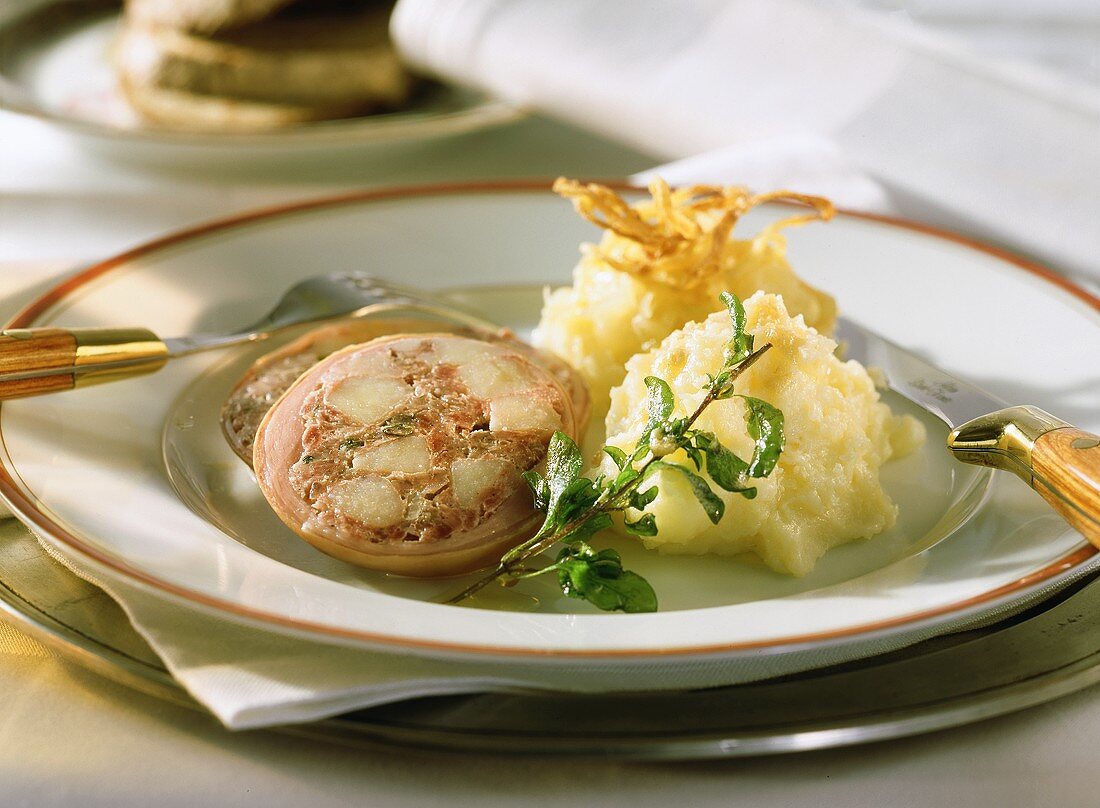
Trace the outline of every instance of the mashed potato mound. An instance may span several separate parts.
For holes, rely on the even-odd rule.
[[[856,361],[843,362],[834,355],[836,343],[809,326],[801,314],[791,317],[780,295],[757,293],[746,299],[747,331],[754,334],[757,347],[769,342],[773,347],[735,383],[738,392],[765,400],[784,412],[786,443],[777,467],[769,477],[754,481],[759,493],[751,500],[713,486],[726,504],[725,516],[716,526],[709,521],[682,475],[664,470],[653,476],[660,492],[646,510],[655,516],[659,534],[642,539],[647,547],[666,553],[732,555],[752,551],[774,570],[799,576],[810,572],[819,558],[831,547],[880,533],[894,524],[897,510],[878,481],[881,467],[891,457],[912,449],[923,441],[923,427],[911,417],[895,418],[880,398],[869,372]],[[610,392],[610,410],[606,419],[607,443],[630,452],[641,433],[646,419],[646,375],[656,375],[668,381],[677,401],[675,416],[690,414],[703,398],[707,375],[722,366],[724,349],[732,334],[728,312],[720,311],[671,333],[654,349],[630,358],[622,384]],[[752,456],[753,442],[746,430],[746,407],[740,398],[714,402],[697,421],[698,428],[712,431],[724,445],[746,460]],[[682,450],[666,459],[692,467]],[[629,512],[634,521],[641,513]]]
[[[759,290],[782,295],[789,309],[822,333],[832,333],[837,311],[832,297],[799,280],[785,258],[786,241],[778,231],[781,226],[833,215],[827,201],[780,192],[754,197],[744,189],[701,186],[673,192],[659,180],[651,188],[653,199],[629,206],[611,189],[559,180],[554,189],[573,199],[580,213],[607,230],[599,244],[582,246],[583,257],[574,270],[572,286],[548,292],[533,344],[561,356],[583,376],[592,397],[593,415],[599,420],[608,406],[609,390],[623,380],[625,362],[637,353],[646,350],[689,321],[702,320],[715,309],[719,292],[729,291],[744,299]],[[778,222],[751,240],[733,240],[729,235],[738,217],[749,208],[772,199],[790,199],[814,206],[815,213]]]

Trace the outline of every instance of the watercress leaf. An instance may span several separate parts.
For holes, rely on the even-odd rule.
[[[562,495],[562,508],[572,511],[589,506],[595,500],[599,493],[593,480],[583,477],[578,477],[568,485]]]
[[[656,594],[652,587],[644,577],[630,570],[623,570],[613,582],[604,584],[605,588],[610,588],[614,589],[621,604],[618,608],[627,613],[637,613],[656,612],[658,608],[658,602]]]
[[[594,551],[585,544],[568,546],[562,550],[554,566],[557,570],[559,585],[565,595],[587,601],[604,611],[648,612],[657,611],[657,600],[655,592],[646,580],[635,573],[623,569],[619,554],[613,550]]]
[[[582,542],[577,542],[570,546],[564,547],[559,553],[555,563],[560,563],[564,561],[576,560],[581,559],[591,561],[596,561],[598,554],[596,550],[586,543]],[[615,551],[608,550],[604,552],[605,557],[613,558]]]
[[[561,543],[568,544],[583,543],[596,534],[613,526],[610,514],[601,511],[585,521],[561,538]]]
[[[550,492],[548,484],[544,477],[537,471],[532,470],[523,472],[522,476],[532,492],[535,507],[539,510],[545,511],[548,505],[549,501]]]
[[[649,416],[649,425],[654,426],[668,419],[674,409],[674,396],[669,386],[664,380],[654,376],[648,376],[643,380],[648,390],[647,409]]]
[[[629,459],[625,452],[615,446],[605,445],[602,451],[607,454],[614,462],[617,468],[621,470],[628,464]]]
[[[658,488],[655,486],[651,486],[644,491],[635,491],[631,494],[630,501],[630,507],[640,510],[642,510],[655,499],[658,493]]]
[[[706,472],[713,482],[726,491],[744,494],[751,487],[746,485],[746,481],[749,464],[724,446],[712,433],[699,431],[694,437],[696,444],[706,454]]]
[[[550,440],[547,451],[547,471],[546,476],[553,486],[555,480],[565,480],[567,484],[578,476],[583,463],[580,451],[573,439],[561,431],[555,431]]]
[[[721,380],[720,384],[712,390],[712,395],[715,400],[725,400],[731,398],[735,395],[735,388],[733,384],[729,382],[729,376],[725,375]]]
[[[732,386],[728,383],[731,375],[731,370],[725,370],[713,376],[707,373],[707,383],[703,389],[707,391],[716,399],[720,400],[729,397]]]
[[[746,314],[743,304],[737,296],[728,292],[724,292],[720,295],[720,299],[729,311],[733,328],[733,335],[726,348],[725,359],[727,366],[735,365],[742,361],[752,353],[754,339],[752,335],[745,332],[746,324]]]
[[[566,434],[556,430],[551,439],[547,451],[547,468],[545,478],[547,482],[546,513],[544,528],[548,525],[556,526],[562,521],[563,511],[570,504],[565,496],[566,492],[575,493],[583,462],[581,454],[575,442]],[[579,487],[590,486],[590,481]]]
[[[663,461],[656,461],[648,467],[652,469],[659,468],[675,470],[685,476],[690,484],[693,493],[712,523],[717,524],[724,514],[725,504],[721,498],[713,492],[706,480],[685,467],[680,465]]]
[[[740,396],[745,400],[749,411],[747,425],[749,433],[755,442],[754,453],[747,470],[749,476],[755,478],[767,477],[774,469],[783,450],[785,438],[783,413],[777,408],[767,402],[747,396]]]
[[[554,529],[559,529],[581,516],[594,504],[600,493],[593,481],[583,477],[577,477],[562,493],[554,518]]]
[[[624,519],[624,526],[627,532],[634,535],[645,536],[655,536],[658,532],[654,514],[645,513],[639,519],[633,522]]]
[[[666,423],[674,408],[674,396],[668,384],[657,376],[648,376],[643,380],[648,390],[647,403],[648,420],[638,441],[637,450],[649,449],[652,434],[660,427]]]
[[[615,491],[621,490],[626,485],[639,476],[639,472],[632,466],[628,465],[617,475],[612,485],[612,489]]]

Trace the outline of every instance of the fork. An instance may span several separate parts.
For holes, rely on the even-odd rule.
[[[163,339],[147,328],[33,328],[0,330],[0,400],[38,395],[155,372],[172,359],[197,353],[259,341],[290,327],[342,318],[362,318],[394,311],[413,312],[459,325],[496,331],[499,327],[468,311],[421,291],[362,273],[343,273],[314,276],[288,289],[268,314],[255,323],[229,333],[206,333]]]

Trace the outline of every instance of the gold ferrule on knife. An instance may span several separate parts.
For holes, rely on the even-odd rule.
[[[168,359],[168,347],[150,330],[139,328],[99,329],[78,329],[71,329],[76,341],[73,373],[76,386],[83,386],[156,371],[165,365]]]
[[[962,425],[951,433],[948,439],[948,447],[955,457],[964,462],[1011,471],[1027,478],[1032,476],[1032,454],[1036,441],[1045,434],[1070,425],[1040,409],[1030,406],[1016,406],[981,416]]]

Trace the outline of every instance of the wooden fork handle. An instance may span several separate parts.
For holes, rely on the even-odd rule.
[[[110,381],[151,372],[163,367],[168,358],[168,347],[150,330],[139,328],[79,328],[73,329],[51,328],[9,329],[0,331],[0,400],[31,396],[60,391],[87,384]]]
[[[951,433],[947,446],[962,461],[1012,471],[1022,478],[1091,543],[1100,548],[1100,437],[1066,423],[1035,407],[1011,407],[971,421]]]

